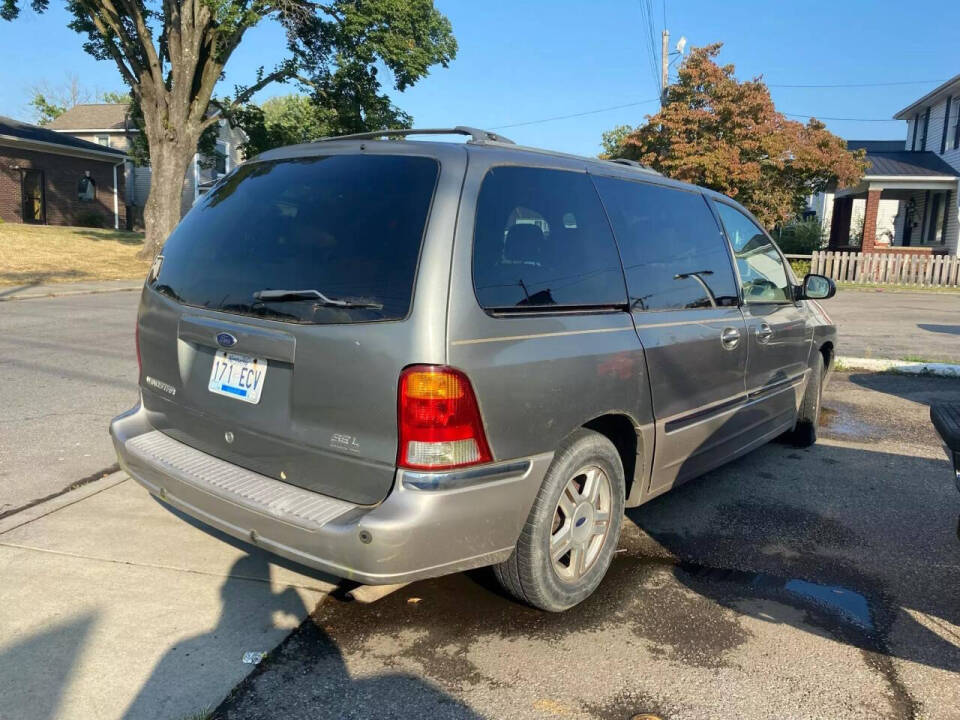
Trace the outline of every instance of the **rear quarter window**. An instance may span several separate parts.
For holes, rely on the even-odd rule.
[[[626,305],[626,295],[621,266],[611,232],[595,189],[586,174],[568,171],[512,166],[492,168],[485,176],[479,193],[474,237],[473,274],[476,295],[482,307],[492,310]]]
[[[595,181],[610,219],[622,257],[632,307],[636,310],[662,310],[691,309],[739,305],[739,295],[728,249],[720,228],[703,196],[699,193],[647,183],[598,176]]]
[[[401,319],[409,310],[422,240],[439,170],[438,161],[420,156],[333,155],[254,163],[242,166],[214,188],[191,210],[167,240],[157,275],[149,282],[154,289],[186,305],[298,323],[346,323]],[[318,303],[317,298],[259,300],[253,294],[263,290],[317,290],[329,298],[354,302],[365,307],[331,307]]]

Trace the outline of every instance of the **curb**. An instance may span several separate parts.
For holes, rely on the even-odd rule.
[[[884,359],[837,356],[836,361],[838,369],[852,369],[867,370],[875,372],[890,372],[903,374],[930,375],[944,377],[953,377],[960,378],[960,364],[932,362],[922,362]]]
[[[4,534],[59,510],[126,481],[128,477],[124,471],[120,470],[54,497],[44,502],[39,503],[0,520],[0,535]]]
[[[52,291],[15,295],[11,295],[0,297],[0,302],[9,302],[13,301],[82,295],[137,291],[142,289],[142,284],[128,286],[111,288],[95,288],[79,290]]]

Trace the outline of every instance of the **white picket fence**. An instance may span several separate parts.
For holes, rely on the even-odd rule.
[[[960,287],[960,257],[952,256],[880,252],[866,254],[858,252],[819,251],[812,253],[810,272],[825,275],[839,282],[870,284],[892,284],[908,286],[939,287]]]

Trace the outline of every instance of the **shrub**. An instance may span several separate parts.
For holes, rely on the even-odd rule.
[[[798,260],[794,259],[789,261],[790,265],[796,278],[802,281],[805,275],[809,273],[811,268],[811,262],[807,260]]]
[[[782,251],[787,254],[809,254],[823,247],[823,237],[822,230],[819,220],[813,218],[808,220],[796,220],[787,224],[780,229],[778,243]]]
[[[93,211],[85,211],[78,214],[76,218],[76,225],[81,227],[96,228],[104,228],[104,214]]]

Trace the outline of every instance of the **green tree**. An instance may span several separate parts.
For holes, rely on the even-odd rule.
[[[51,100],[45,95],[39,92],[35,92],[32,97],[29,103],[34,109],[36,117],[36,121],[38,125],[45,126],[64,113],[68,108]]]
[[[627,137],[636,130],[629,125],[619,125],[612,129],[603,133],[601,141],[601,149],[600,157],[607,159],[623,157],[624,145]]]
[[[147,237],[142,256],[153,256],[179,221],[181,185],[203,132],[250,101],[255,94],[272,83],[296,81],[307,87],[322,106],[336,108],[342,127],[357,128],[377,127],[392,104],[382,90],[377,68],[386,68],[392,75],[392,84],[399,92],[419,81],[436,63],[446,67],[458,49],[448,19],[427,0],[332,0],[326,4],[303,0],[68,0],[66,6],[72,18],[69,26],[84,37],[83,48],[96,58],[114,62],[139,108],[153,172],[151,192],[144,211]],[[249,29],[268,19],[281,23],[287,34],[287,54],[273,69],[262,69],[247,84],[236,86],[231,96],[213,99],[213,93],[231,57]],[[0,0],[0,18],[14,20],[27,0]],[[50,0],[28,0],[35,12],[45,12]]]
[[[269,99],[259,106],[251,104],[236,112],[237,124],[247,135],[248,139],[243,148],[245,156],[250,157],[270,149],[286,145],[310,142],[326,135],[337,134],[335,123],[336,112],[331,108],[320,106],[309,97],[301,94],[289,94]]]
[[[849,152],[844,141],[827,130],[824,124],[812,118],[805,124],[793,121],[776,111],[768,89],[760,77],[740,83],[734,76],[734,65],[719,66],[714,60],[722,44],[693,49],[678,69],[678,80],[667,88],[662,109],[630,133],[622,134],[618,129],[604,136],[606,153],[641,161],[671,178],[702,185],[735,198],[769,227],[796,217],[802,211],[807,197],[833,184],[843,187],[857,184],[866,168],[863,151]]]

